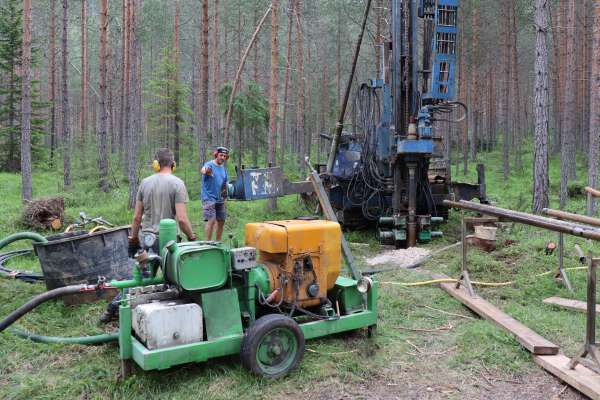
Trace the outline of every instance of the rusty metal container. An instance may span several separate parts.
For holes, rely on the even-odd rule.
[[[72,232],[54,235],[47,237],[48,243],[33,243],[34,250],[39,259],[48,290],[68,285],[88,283],[93,284],[98,281],[99,276],[104,276],[107,280],[128,278],[131,272],[134,261],[128,257],[128,233],[129,227],[118,227],[110,229],[99,231],[90,234],[84,231]]]

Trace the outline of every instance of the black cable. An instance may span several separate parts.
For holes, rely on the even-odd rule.
[[[5,263],[9,260],[14,257],[30,254],[33,251],[30,249],[22,249],[18,250],[15,250],[0,254],[0,276],[8,278],[18,279],[28,283],[35,283],[44,281],[44,275],[36,274],[32,272],[26,271],[11,270],[10,268],[5,267]]]

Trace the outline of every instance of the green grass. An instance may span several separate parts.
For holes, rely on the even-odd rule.
[[[36,344],[7,333],[0,334],[0,397],[10,399],[118,398],[171,399],[200,397],[210,399],[297,397],[322,398],[342,389],[350,397],[365,395],[361,390],[388,383],[419,382],[432,375],[441,380],[465,377],[484,368],[504,374],[525,374],[535,368],[528,353],[509,334],[487,321],[478,319],[461,305],[435,286],[405,287],[381,284],[377,335],[371,339],[362,331],[309,341],[304,359],[298,371],[283,379],[272,382],[251,376],[241,366],[236,356],[176,367],[165,371],[138,372],[123,383],[118,380],[119,369],[118,348],[114,345],[90,347]],[[550,276],[535,276],[557,267],[557,255],[545,256],[543,250],[547,241],[556,241],[557,234],[520,225],[507,224],[498,234],[499,249],[489,254],[470,248],[468,256],[472,279],[491,282],[514,281],[513,286],[475,289],[480,295],[558,345],[569,356],[584,342],[585,314],[556,309],[542,304],[544,298],[557,295],[585,300],[585,272],[568,273],[577,293],[573,296]],[[81,210],[92,216],[101,216],[117,224],[130,224],[131,211],[127,209],[127,183],[122,178],[114,179],[111,194],[102,194],[96,186],[96,172],[87,167],[75,171],[73,188],[64,192],[61,174],[38,168],[34,170],[34,197],[65,196],[67,218],[73,221]],[[69,307],[54,302],[42,305],[19,321],[16,325],[40,334],[63,336],[75,336],[100,333],[111,329],[96,324],[105,302]],[[524,155],[524,169],[504,180],[501,171],[501,153],[485,154],[488,194],[499,206],[529,211],[531,198],[531,155]],[[244,223],[289,218],[308,213],[294,195],[279,200],[279,210],[274,213],[268,210],[265,202],[229,202],[226,232],[242,240]],[[454,248],[416,270],[387,272],[378,276],[380,281],[413,282],[429,280],[431,271],[456,277],[460,270],[460,249]],[[14,174],[0,174],[0,183],[2,187],[0,237],[25,229],[21,226],[20,177]],[[43,286],[2,279],[0,283],[0,315],[6,315],[34,295],[45,291]],[[186,181],[190,195],[189,213],[196,233],[202,232],[201,209],[198,199],[199,181],[194,165],[183,164],[177,174]],[[358,256],[371,256],[378,251],[373,231],[347,233],[348,241],[369,243],[355,249]],[[443,228],[445,237],[427,246],[437,248],[459,240],[459,213],[454,212]],[[565,236],[567,245],[566,267],[578,266],[572,244],[578,243],[586,250],[599,248],[580,239]],[[36,258],[32,256],[13,261],[10,267],[40,271]],[[558,161],[554,159],[551,166],[552,206],[557,206]],[[568,211],[583,212],[586,200],[580,196],[570,199]],[[455,181],[475,181],[475,172],[472,164],[467,176],[453,172]],[[432,330],[450,326],[449,330],[424,333],[422,329]],[[24,243],[16,243],[9,248],[24,248]],[[446,313],[463,314],[465,318]],[[584,184],[581,171],[579,184]]]

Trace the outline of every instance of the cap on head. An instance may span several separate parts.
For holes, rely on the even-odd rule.
[[[221,146],[220,146],[216,148],[213,154],[214,158],[216,158],[218,154],[225,154],[225,159],[228,159],[229,157],[229,152],[228,148]]]

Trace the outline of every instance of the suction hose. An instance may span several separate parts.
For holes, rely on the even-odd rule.
[[[91,285],[82,284],[78,285],[74,285],[57,288],[43,293],[34,297],[26,303],[11,313],[0,322],[0,332],[3,331],[24,315],[39,305],[49,300],[66,295],[95,290],[97,287]]]
[[[29,239],[35,242],[44,243],[48,242],[46,238],[36,233],[32,232],[21,232],[10,235],[4,239],[0,240],[0,249],[1,249],[9,244],[19,240]]]
[[[118,340],[119,336],[119,332],[118,331],[105,334],[101,334],[92,336],[70,337],[59,337],[39,335],[13,328],[9,330],[10,332],[22,338],[29,339],[35,342],[50,344],[56,343],[61,344],[68,344],[91,345],[102,344]]]

